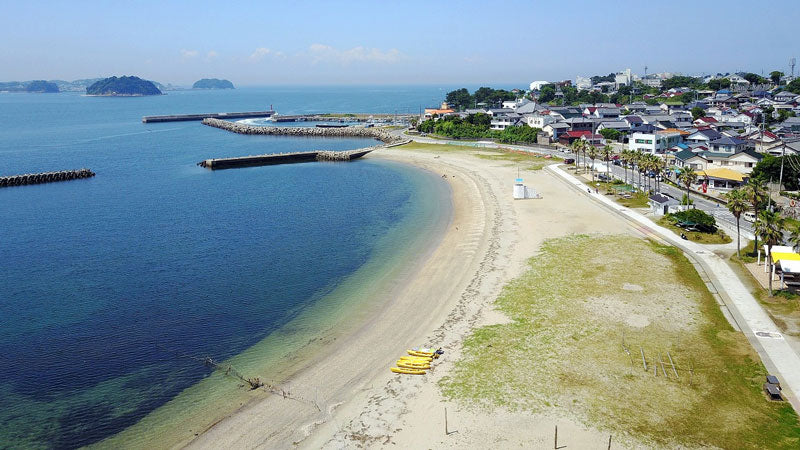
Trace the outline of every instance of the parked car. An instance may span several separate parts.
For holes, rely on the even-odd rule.
[[[747,211],[741,216],[743,217],[745,221],[751,222],[755,222],[756,218],[755,213],[751,211]]]
[[[573,164],[575,163],[575,159],[573,158],[565,158],[564,161],[565,164]]]

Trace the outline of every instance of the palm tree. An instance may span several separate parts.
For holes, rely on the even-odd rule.
[[[594,182],[594,162],[597,157],[599,153],[599,151],[597,147],[593,144],[588,144],[588,150],[589,158],[591,159],[592,163],[591,171],[592,173],[592,182]]]
[[[769,265],[769,295],[773,297],[772,282],[772,271],[774,262],[772,258],[771,251],[772,247],[780,243],[783,237],[783,231],[785,228],[784,218],[779,215],[779,213],[765,210],[759,214],[759,219],[755,225],[755,234],[761,237],[763,242],[767,245],[767,249]]]
[[[602,156],[603,156],[606,163],[608,181],[611,181],[610,172],[610,159],[613,154],[613,147],[607,144],[602,148],[601,152]]]
[[[634,159],[638,176],[638,184],[640,191],[642,184],[642,170],[641,165],[644,159],[645,155],[642,151],[636,150],[634,154]]]
[[[740,216],[748,209],[749,205],[744,192],[739,189],[734,189],[727,194],[727,201],[728,199],[727,207],[736,219],[737,231],[737,256],[740,256]]]
[[[792,230],[789,238],[789,242],[795,250],[799,247],[800,247],[800,226],[797,226]]]
[[[580,143],[579,145],[580,140],[575,140],[571,145],[571,149],[572,151],[575,155],[575,161],[576,175],[578,172],[578,165],[580,150]]]
[[[655,181],[656,179],[656,192],[660,192],[661,177],[665,170],[666,166],[666,161],[660,157],[656,157],[656,159],[654,162],[654,171],[656,176]]]
[[[763,184],[760,180],[754,179],[750,179],[748,183],[742,189],[745,197],[752,207],[757,224],[759,216],[759,209],[765,198],[765,189]],[[754,253],[758,252],[758,234],[754,232]]]
[[[687,193],[687,207],[690,203],[690,186],[698,179],[697,173],[690,169],[684,168],[678,176],[678,180],[686,187]]]
[[[628,149],[626,149],[621,152],[620,157],[622,161],[623,166],[625,175],[625,184],[628,184],[628,178],[627,174],[628,170],[628,166],[630,159],[631,151]]]

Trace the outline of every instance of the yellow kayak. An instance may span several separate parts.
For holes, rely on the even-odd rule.
[[[430,362],[434,359],[431,357],[409,356],[401,356],[399,360],[416,361],[426,362]]]
[[[422,369],[430,369],[430,365],[426,363],[419,363],[407,362],[402,360],[398,360],[395,364],[399,367],[405,368]]]
[[[427,357],[434,357],[435,353],[436,352],[431,352],[416,350],[407,350],[407,353],[412,356]]]
[[[421,375],[426,373],[426,371],[425,370],[406,368],[401,368],[393,367],[390,369],[393,373],[406,374]]]

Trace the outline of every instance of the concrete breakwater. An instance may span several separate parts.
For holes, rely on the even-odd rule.
[[[6,176],[0,177],[0,187],[5,187],[27,185],[72,180],[76,179],[94,177],[95,173],[88,169],[84,168],[83,169],[63,171]]]
[[[208,118],[223,118],[234,119],[255,118],[270,117],[276,113],[272,110],[267,111],[232,112],[214,113],[186,114],[151,116],[144,116],[141,121],[144,123],[174,122],[179,121],[199,121]]]
[[[354,150],[344,151],[314,151],[287,153],[255,155],[250,156],[214,159],[207,159],[197,164],[200,166],[214,170],[245,167],[321,161],[350,161],[361,157],[382,146],[378,146]]]
[[[360,137],[377,139],[387,144],[393,144],[403,140],[380,128],[374,127],[367,128],[363,127],[327,128],[309,127],[293,127],[259,126],[248,125],[212,118],[207,118],[201,122],[206,125],[241,134],[256,135],[275,135],[309,137]]]

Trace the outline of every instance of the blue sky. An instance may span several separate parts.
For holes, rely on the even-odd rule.
[[[71,79],[130,74],[166,83],[185,85],[203,77],[227,78],[239,85],[311,84],[521,84],[536,80],[574,79],[576,75],[606,74],[630,67],[637,73],[665,71],[695,74],[745,70],[756,72],[787,69],[790,56],[800,57],[800,39],[795,38],[800,22],[800,1],[740,1],[566,1],[283,1],[279,2],[169,1],[150,2],[64,1],[3,1],[0,5],[0,81],[39,79]]]

